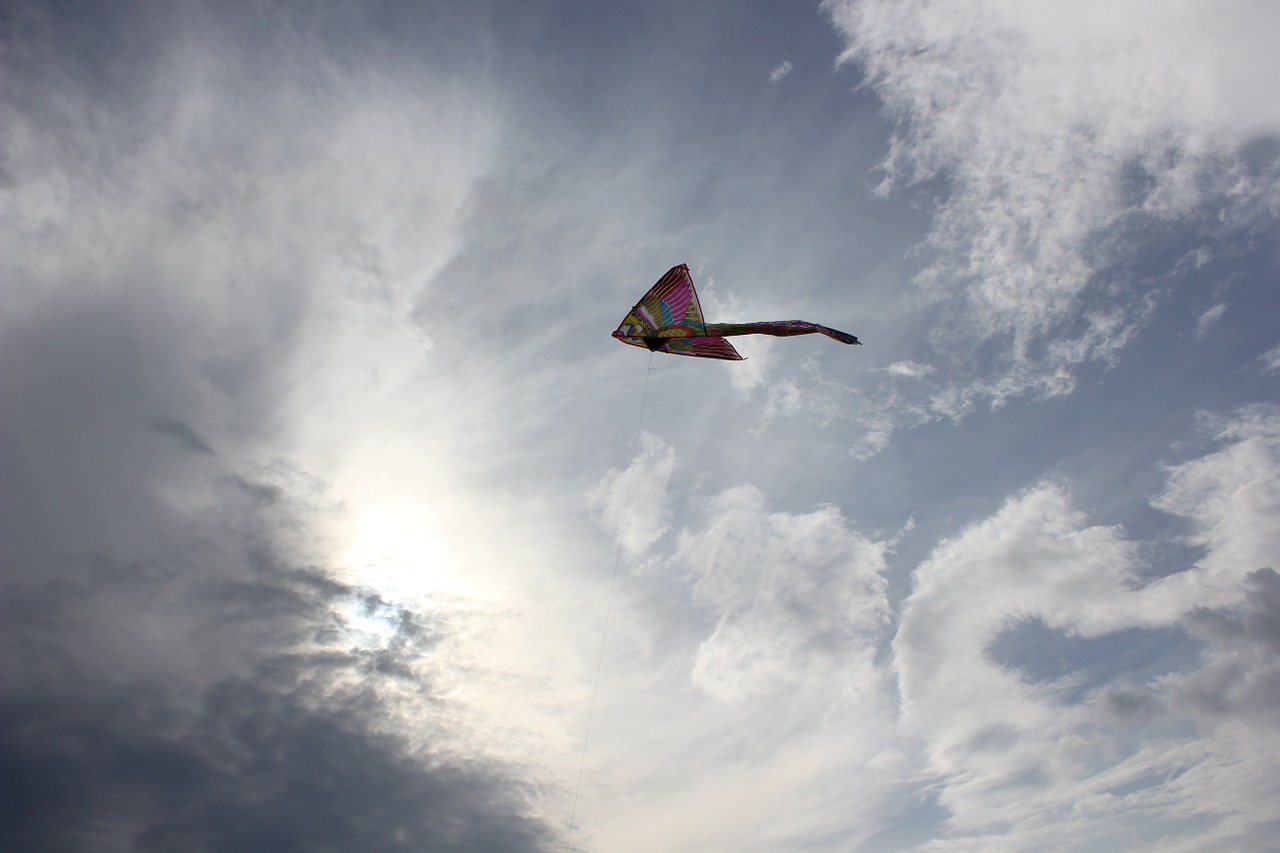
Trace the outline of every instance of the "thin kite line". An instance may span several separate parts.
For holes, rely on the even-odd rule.
[[[597,691],[601,674],[606,643],[608,625],[620,561],[632,480],[634,476],[634,466],[639,450],[645,404],[650,375],[652,371],[653,352],[651,351],[649,365],[647,369],[632,459],[628,467],[628,476],[624,499],[624,505],[620,522],[612,576],[608,596],[595,677],[593,685],[579,770],[568,829],[565,848],[566,853],[570,850],[572,836],[583,775]]]

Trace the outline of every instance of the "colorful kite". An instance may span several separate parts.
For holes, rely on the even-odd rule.
[[[803,321],[772,321],[736,324],[705,324],[687,264],[672,268],[647,292],[612,334],[623,343],[655,351],[688,356],[729,360],[744,360],[725,337],[752,334],[788,336],[820,333],[846,344],[860,345],[858,337],[817,324]]]

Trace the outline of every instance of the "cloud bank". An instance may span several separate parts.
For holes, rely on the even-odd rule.
[[[1257,514],[1273,517],[1277,507],[1273,478],[1280,472],[1280,422],[1274,409],[1241,411],[1219,423],[1222,449],[1171,468],[1166,490],[1154,503],[1189,519],[1205,555],[1194,565],[1158,579],[1143,579],[1136,546],[1121,528],[1091,525],[1059,484],[1044,483],[1011,500],[997,513],[941,546],[917,569],[893,646],[901,686],[903,731],[920,743],[941,786],[939,802],[949,810],[949,840],[938,849],[982,849],[1000,840],[1031,850],[1056,845],[1070,826],[1071,849],[1088,849],[1115,837],[1120,824],[1139,838],[1171,845],[1179,834],[1167,821],[1200,819],[1207,825],[1176,849],[1206,849],[1226,843],[1254,850],[1276,812],[1270,804],[1277,786],[1259,777],[1272,757],[1274,669],[1269,656],[1275,572],[1260,563],[1275,553],[1274,536]],[[1031,623],[1049,628],[1044,637],[1072,661],[1071,644],[1128,631],[1126,647],[1141,649],[1145,632],[1170,627],[1208,642],[1197,666],[1154,675],[1145,684],[1114,676],[1084,658],[1060,673],[1031,673],[1001,661],[994,652],[1003,636]]]
[[[6,790],[0,848],[61,850],[272,849],[540,849],[549,835],[515,769],[490,754],[460,755],[446,729],[439,660],[456,626],[373,593],[337,563],[350,510],[327,476],[326,451],[350,438],[354,409],[413,377],[432,348],[430,333],[411,322],[412,298],[455,252],[460,208],[488,161],[495,121],[482,85],[458,98],[456,73],[427,68],[383,39],[375,18],[332,10],[297,18],[287,6],[227,17],[201,6],[96,4],[72,10],[23,3],[6,5],[0,122],[3,151],[0,287],[7,308],[0,319],[0,556],[6,629],[0,695]],[[316,49],[343,37],[350,53]]]

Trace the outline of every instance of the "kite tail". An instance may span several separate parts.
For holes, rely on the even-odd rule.
[[[706,324],[706,334],[710,336],[726,337],[753,334],[762,334],[774,336],[790,336],[820,333],[846,344],[857,345],[861,343],[856,336],[814,323],[803,321],[765,321],[761,322],[734,324]]]

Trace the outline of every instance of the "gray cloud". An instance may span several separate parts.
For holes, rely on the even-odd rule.
[[[173,702],[162,684],[124,685],[79,696],[9,696],[3,701],[0,758],[9,781],[0,811],[0,849],[64,851],[154,850],[261,851],[430,849],[435,850],[505,851],[542,849],[550,833],[536,821],[522,816],[521,792],[492,767],[443,764],[413,756],[397,738],[370,732],[365,721],[377,699],[357,697],[340,704],[317,705],[304,691],[274,690],[257,678],[224,681],[206,688],[192,708]],[[272,672],[272,681],[305,671]]]
[[[126,563],[90,559],[62,581],[3,587],[6,636],[0,692],[0,748],[7,781],[0,819],[0,850],[293,850],[342,849],[534,850],[549,842],[549,828],[527,815],[527,792],[509,772],[482,757],[444,758],[429,736],[431,719],[420,719],[413,738],[395,733],[389,697],[405,694],[419,710],[432,708],[430,667],[423,662],[441,631],[421,617],[304,567],[292,566],[263,523],[261,503],[234,489],[223,503],[220,524],[199,524],[181,546],[193,556]],[[353,611],[386,623],[387,640],[362,644],[344,613]]]
[[[213,455],[215,451],[198,433],[188,425],[180,421],[162,418],[152,418],[148,420],[148,425],[158,434],[172,437],[187,449],[196,453]]]
[[[316,305],[358,298],[366,313],[347,313],[345,330],[400,310],[396,286],[419,285],[449,234],[425,221],[454,210],[474,162],[444,135],[428,157],[408,144],[381,151],[371,140],[400,140],[421,132],[422,106],[400,101],[395,85],[421,84],[414,96],[430,101],[437,76],[380,86],[392,68],[422,70],[413,53],[390,48],[398,28],[372,7],[219,11],[199,4],[5,4],[0,70],[0,151],[4,168],[0,348],[0,609],[6,640],[0,650],[0,850],[534,850],[548,846],[552,833],[529,806],[534,792],[513,769],[479,751],[460,756],[444,734],[450,709],[435,689],[443,622],[343,580],[328,538],[348,510],[280,437],[285,397],[318,372],[318,353],[334,350],[335,333],[316,321]],[[385,212],[391,184],[407,187],[398,213]],[[414,166],[441,180],[410,187]],[[427,232],[422,255],[402,250]],[[406,326],[400,337],[416,346],[423,340]]]
[[[1184,623],[1188,631],[1210,643],[1203,667],[1188,675],[1170,679],[1172,700],[1179,709],[1215,723],[1241,718],[1275,725],[1280,724],[1280,665],[1277,661],[1280,650],[1280,573],[1265,567],[1246,576],[1246,598],[1243,608],[1232,609],[1197,607],[1189,613]]]
[[[1097,699],[1099,707],[1105,717],[1123,724],[1146,722],[1160,713],[1163,709],[1162,704],[1153,694],[1151,690],[1125,682],[1119,682],[1108,686],[1099,692]]]

